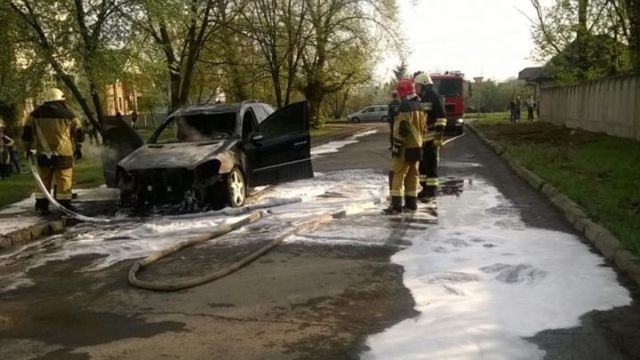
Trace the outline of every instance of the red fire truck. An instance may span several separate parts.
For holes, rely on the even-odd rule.
[[[460,134],[463,133],[465,102],[465,95],[469,93],[469,83],[464,80],[464,74],[459,71],[449,71],[442,74],[430,74],[434,84],[434,88],[438,94],[444,98],[445,107],[447,118],[447,123],[446,130]]]

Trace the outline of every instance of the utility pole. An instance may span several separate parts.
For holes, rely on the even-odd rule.
[[[480,118],[481,95],[481,84],[483,80],[483,76],[477,76],[479,77],[474,77],[474,80],[477,86],[477,88],[476,93],[478,97],[477,104],[477,120],[481,119]]]

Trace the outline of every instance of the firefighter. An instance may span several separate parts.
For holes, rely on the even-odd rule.
[[[392,173],[391,190],[391,203],[389,208],[385,209],[384,213],[390,215],[403,213],[403,196],[404,198],[404,208],[409,211],[417,211],[417,196],[419,176],[418,170],[421,154],[421,146],[424,140],[426,128],[425,116],[418,98],[415,92],[413,81],[409,79],[403,79],[397,84],[396,89],[402,101],[399,107],[394,123],[391,169]]]
[[[416,90],[421,100],[427,119],[427,134],[422,149],[422,160],[420,163],[420,185],[423,187],[418,196],[422,201],[427,202],[435,199],[438,183],[438,174],[439,150],[443,142],[444,131],[447,123],[445,109],[441,98],[436,92],[433,87],[433,82],[430,76],[426,73],[418,72],[414,78]]]
[[[35,156],[39,174],[46,188],[50,191],[54,182],[56,200],[65,207],[71,208],[73,171],[74,163],[82,158],[82,143],[84,139],[84,135],[80,121],[66,105],[63,92],[55,88],[51,88],[45,92],[45,102],[34,110],[25,123],[22,139],[28,159],[32,161],[31,157]],[[35,207],[37,212],[43,216],[49,213],[49,202],[37,186],[35,193],[36,202]],[[35,144],[35,151],[31,150]]]

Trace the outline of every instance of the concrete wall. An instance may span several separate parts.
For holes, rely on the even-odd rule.
[[[594,132],[601,132],[620,137],[640,139],[640,75],[635,75],[590,82],[571,86],[542,88],[540,94],[540,120]]]

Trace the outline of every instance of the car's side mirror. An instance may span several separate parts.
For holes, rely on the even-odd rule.
[[[258,144],[264,139],[264,136],[262,134],[258,133],[255,133],[250,136],[251,143],[252,142]]]

